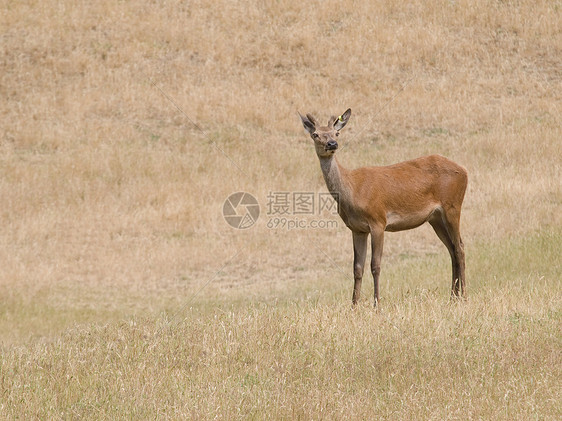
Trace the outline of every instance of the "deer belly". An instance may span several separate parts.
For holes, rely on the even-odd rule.
[[[428,220],[432,213],[433,209],[429,210],[430,211],[425,210],[418,212],[411,213],[405,214],[400,214],[396,212],[388,212],[386,216],[387,218],[385,230],[390,232],[406,230],[415,228],[423,224]]]

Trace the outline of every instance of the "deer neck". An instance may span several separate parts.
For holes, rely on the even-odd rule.
[[[320,157],[320,164],[325,181],[328,189],[336,201],[340,203],[344,203],[350,200],[351,191],[349,183],[347,179],[347,170],[341,166],[333,155],[329,157]]]

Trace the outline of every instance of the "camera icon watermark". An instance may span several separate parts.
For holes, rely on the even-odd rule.
[[[244,192],[237,192],[230,195],[225,201],[223,205],[223,216],[226,222],[232,227],[238,229],[247,229],[252,227],[258,220],[260,213],[260,207],[256,198],[251,194]]]

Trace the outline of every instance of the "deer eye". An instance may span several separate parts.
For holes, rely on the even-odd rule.
[[[315,140],[316,139],[320,136],[316,133],[313,133],[312,136]]]
[[[339,134],[341,133],[337,132],[335,134],[336,137],[340,135]]]

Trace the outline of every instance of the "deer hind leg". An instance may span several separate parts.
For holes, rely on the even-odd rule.
[[[456,278],[455,286],[456,296],[466,297],[465,268],[465,259],[464,246],[460,232],[460,210],[452,208],[444,214],[444,219],[454,247],[454,251],[456,259]],[[459,293],[459,287],[460,289],[460,296]]]
[[[384,241],[384,228],[376,226],[371,228],[371,242],[372,250],[371,267],[371,271],[373,276],[374,288],[374,307],[376,308],[380,301],[379,286],[379,281],[381,264]]]
[[[354,259],[353,265],[354,281],[354,287],[352,300],[352,304],[355,305],[359,301],[361,289],[362,280],[367,251],[367,247],[368,233],[363,233],[353,232],[353,237]]]
[[[465,275],[465,265],[464,246],[460,234],[460,212],[451,209],[447,212],[444,211],[436,213],[434,217],[429,221],[438,236],[447,248],[450,254],[452,262],[452,286],[451,293],[452,297],[466,296]]]
[[[452,264],[452,284],[451,295],[454,296],[458,295],[458,290],[455,289],[457,283],[456,281],[458,278],[458,266],[455,252],[453,243],[446,228],[445,224],[439,215],[438,217],[429,221],[434,230],[439,238],[447,248],[449,252],[451,258]]]

